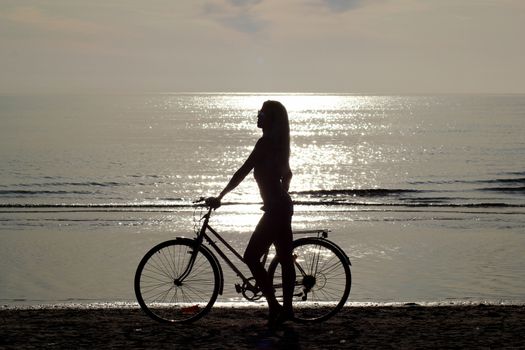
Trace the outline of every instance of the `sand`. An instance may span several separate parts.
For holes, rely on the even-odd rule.
[[[162,325],[151,320],[138,309],[128,308],[83,309],[79,308],[43,309],[1,309],[0,348],[11,349],[38,348],[51,348],[76,349],[80,348],[173,349],[340,349],[344,348],[361,349],[391,348],[416,349],[467,348],[471,349],[488,348],[525,348],[525,306],[501,306],[489,305],[467,306],[417,306],[346,307],[333,318],[320,324],[301,324],[288,322],[274,330],[268,329],[265,319],[265,310],[260,308],[215,308],[204,318],[190,325]]]

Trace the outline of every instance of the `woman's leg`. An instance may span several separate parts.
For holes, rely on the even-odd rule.
[[[258,224],[249,242],[244,254],[244,258],[263,294],[267,300],[271,314],[277,312],[280,306],[277,301],[273,287],[270,279],[268,273],[261,262],[262,256],[266,253],[273,242],[273,234],[274,226],[272,220],[269,215],[265,213]]]
[[[283,289],[283,307],[285,312],[289,315],[293,315],[292,302],[294,289],[295,285],[296,275],[293,256],[293,234],[291,228],[291,217],[283,217],[280,224],[281,228],[277,238],[274,243],[276,248],[277,255],[281,264]]]

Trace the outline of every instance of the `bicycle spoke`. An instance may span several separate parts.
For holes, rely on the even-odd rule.
[[[164,269],[167,273],[170,278],[174,279],[173,270],[169,268],[170,262],[168,258],[166,256],[166,251],[162,250],[164,251],[159,252],[159,254],[158,258],[160,263]]]
[[[155,285],[145,284],[145,285],[143,289],[143,293],[146,294],[147,294],[152,291],[156,290],[160,288],[171,288],[172,283],[160,283]]]
[[[153,273],[154,271],[149,269],[155,269],[158,274],[161,275],[162,275],[170,279],[172,279],[171,278],[170,274],[165,271],[155,264],[153,264],[155,262],[152,258],[152,264],[149,265],[147,271],[151,272]]]
[[[171,289],[170,287],[169,289],[160,291],[155,294],[153,294],[149,297],[155,302],[160,302],[164,300],[169,293]]]
[[[296,319],[306,321],[322,321],[332,316],[342,307],[346,300],[350,290],[351,276],[347,261],[343,254],[330,242],[319,238],[305,238],[294,242],[294,250],[296,274],[296,280],[293,295],[293,303]],[[276,258],[270,265],[269,271],[274,282],[274,289],[282,289],[282,284],[276,283],[282,278],[281,269],[276,266],[278,262]]]
[[[194,256],[193,242],[189,240],[177,240],[163,243],[152,249],[143,259],[137,269],[135,280],[135,291],[141,308],[153,318],[159,321],[180,322],[187,322],[195,320],[207,312],[217,297],[219,284],[219,271],[214,259],[210,254],[204,251],[200,251]],[[199,305],[195,310],[191,307]],[[195,260],[190,265],[191,259]],[[183,274],[187,276],[181,278]]]

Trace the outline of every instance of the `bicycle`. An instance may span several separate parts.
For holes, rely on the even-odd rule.
[[[218,239],[238,260],[245,263],[243,257],[215,230],[208,224],[213,208],[204,206],[206,213],[201,217],[202,225],[193,239],[180,237],[160,243],[147,252],[138,265],[135,276],[134,285],[137,300],[142,310],[153,319],[160,322],[185,323],[196,321],[210,311],[218,296],[223,293],[224,283],[223,271],[218,258],[204,243],[208,244],[237,275],[243,284],[235,284],[235,290],[248,300],[253,301],[261,298],[262,294],[253,277],[246,277],[226,255],[212,238]],[[350,259],[338,245],[327,239],[329,230],[328,229],[295,231],[294,234],[315,234],[317,235],[296,239],[293,243],[293,255],[296,272],[296,279],[293,297],[294,321],[301,322],[321,322],[335,315],[344,305],[350,293],[351,283]],[[282,285],[278,258],[274,256],[269,263],[268,269],[278,300],[282,300]],[[262,258],[263,265],[267,263],[268,252]]]

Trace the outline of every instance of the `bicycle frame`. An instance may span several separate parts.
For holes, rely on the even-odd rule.
[[[208,231],[217,239],[244,264],[246,265],[244,258],[215,230],[209,225],[209,220],[211,216],[212,208],[207,208],[207,213],[200,218],[204,221],[195,239],[196,247],[193,252],[188,265],[186,269],[177,280],[179,282],[183,282],[191,271],[200,247],[205,240],[222,259],[236,274],[242,281],[244,286],[255,295],[260,291],[256,286],[251,284],[250,281],[253,277],[246,277],[234,263],[228,257],[207,232]],[[325,229],[319,229],[315,230],[307,230],[295,231],[294,234],[316,234],[318,238],[325,240],[327,238],[329,230]],[[265,265],[268,255],[268,251],[263,255],[262,262]],[[349,265],[351,265],[350,261],[344,252],[339,247],[335,246],[341,251],[346,258]],[[297,267],[304,276],[305,272],[300,265],[296,264]],[[239,285],[235,285],[238,293],[244,292]],[[221,293],[222,295],[222,286],[221,288]]]
[[[204,219],[204,221],[195,241],[196,241],[196,248],[200,247],[205,240],[222,259],[236,274],[248,288],[252,292],[256,293],[258,292],[257,288],[250,283],[250,277],[246,277],[240,270],[228,257],[207,233],[208,231],[216,238],[246,266],[246,263],[244,259],[222,236],[209,225],[209,221],[213,208],[208,208],[208,212],[200,219]],[[199,250],[195,249],[188,265],[186,269],[178,279],[181,282],[188,276],[192,268]],[[266,261],[268,253],[263,256],[263,263]]]

